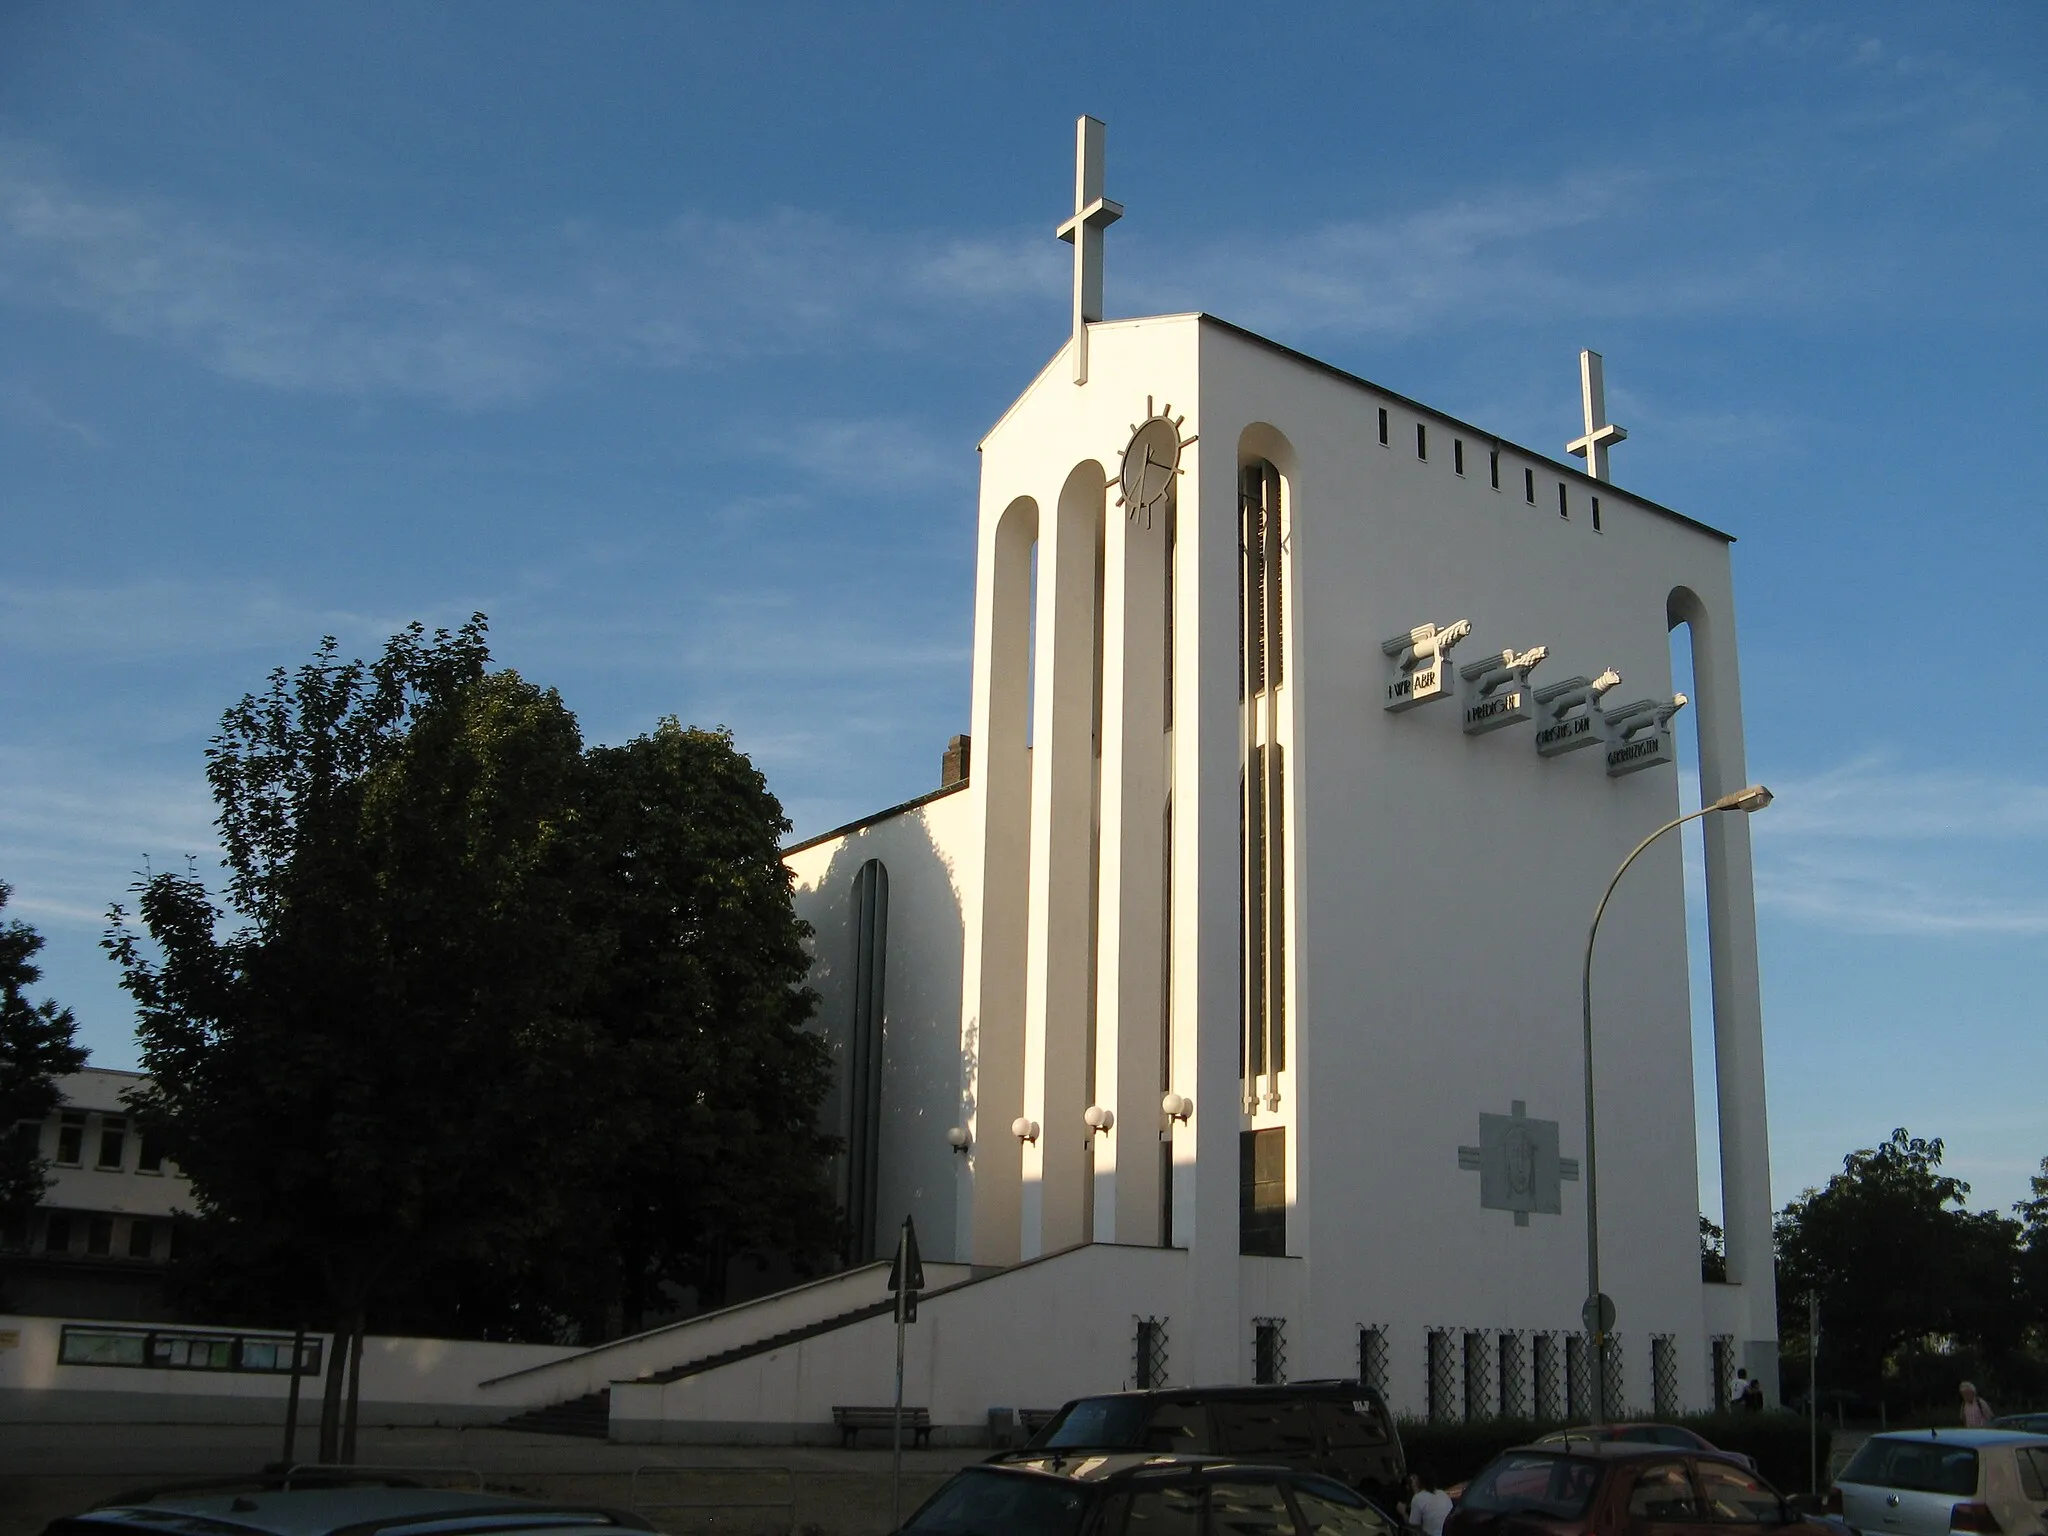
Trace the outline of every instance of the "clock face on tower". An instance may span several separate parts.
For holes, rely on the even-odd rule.
[[[1122,454],[1119,503],[1133,520],[1141,517],[1149,528],[1155,511],[1172,505],[1183,448],[1197,440],[1193,435],[1183,440],[1179,430],[1184,417],[1172,417],[1170,404],[1155,413],[1148,396],[1146,420],[1132,427],[1131,437]]]

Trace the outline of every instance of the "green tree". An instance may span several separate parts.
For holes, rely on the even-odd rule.
[[[605,952],[588,999],[588,1017],[601,1036],[608,1067],[611,1158],[596,1171],[594,1208],[609,1225],[610,1289],[624,1328],[636,1331],[664,1282],[693,1286],[708,1304],[723,1300],[729,1262],[744,1250],[772,1250],[801,1260],[822,1258],[838,1247],[837,1217],[826,1173],[834,1142],[816,1130],[817,1111],[830,1087],[830,1061],[821,1039],[804,1027],[816,1003],[805,983],[808,961],[779,844],[791,827],[765,781],[724,731],[689,730],[666,718],[653,733],[618,747],[591,750],[583,834],[587,875],[579,894],[587,931],[603,936]]]
[[[576,724],[557,696],[506,672],[489,673],[481,615],[453,634],[409,628],[371,665],[339,661],[330,638],[310,662],[229,710],[208,754],[229,878],[224,908],[190,875],[157,875],[138,886],[142,938],[116,907],[108,941],[138,1008],[143,1064],[153,1081],[137,1113],[192,1179],[207,1251],[228,1270],[324,1298],[339,1341],[357,1351],[372,1301],[407,1270],[437,1259],[483,1264],[558,1226],[566,1194],[553,1170],[575,1111],[561,1099],[580,1048],[570,1003],[582,986],[585,946],[572,919],[573,803],[582,768]],[[323,1409],[322,1456],[352,1455],[353,1421],[340,1425],[341,1372],[330,1368]]]
[[[2012,1349],[2018,1341],[2015,1262],[2018,1224],[1996,1213],[1967,1211],[1968,1184],[1941,1172],[1943,1141],[1916,1137],[1901,1127],[1876,1148],[1854,1151],[1824,1189],[1807,1191],[1780,1213],[1775,1226],[1781,1332],[1790,1353],[1804,1359],[1807,1296],[1820,1296],[1825,1370],[1834,1383],[1876,1396],[1902,1349],[1932,1340],[1963,1342],[1990,1356]]]
[[[139,885],[139,932],[117,907],[107,942],[138,1005],[144,1064],[154,1080],[137,1111],[192,1180],[200,1212],[188,1245],[195,1279],[220,1306],[285,1324],[312,1294],[346,1341],[359,1341],[373,1310],[382,1327],[475,1335],[561,1336],[568,1322],[638,1321],[668,1282],[716,1300],[733,1255],[768,1248],[800,1258],[833,1252],[838,1234],[826,1172],[833,1143],[814,1128],[830,1074],[823,1044],[803,1027],[814,1004],[779,840],[789,826],[766,784],[725,733],[683,729],[674,720],[622,747],[585,750],[562,700],[508,671],[490,671],[481,615],[455,634],[408,629],[372,665],[338,660],[333,642],[229,711],[208,755],[229,879],[219,905],[191,874],[157,876]],[[322,1454],[352,1454],[353,1397],[341,1428],[341,1373],[329,1371]]]
[[[1702,1279],[1711,1282],[1727,1282],[1727,1266],[1724,1229],[1710,1220],[1703,1212],[1699,1214],[1700,1263]]]
[[[75,1045],[75,1018],[51,999],[32,1004],[25,992],[42,977],[34,959],[46,942],[30,925],[11,919],[0,931],[0,1232],[25,1221],[47,1188],[47,1164],[38,1154],[37,1138],[43,1121],[61,1101],[56,1078],[84,1067],[88,1053]],[[4,910],[13,892],[0,881],[0,910]]]
[[[2015,1203],[2014,1212],[2020,1218],[2023,1228],[2019,1260],[2022,1324],[2028,1335],[2028,1342],[2037,1358],[2048,1360],[2048,1157],[2043,1157],[2039,1172],[2030,1177],[2032,1199]]]

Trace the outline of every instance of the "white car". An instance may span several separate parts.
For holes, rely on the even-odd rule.
[[[1827,1510],[1861,1536],[1949,1536],[1950,1532],[1978,1533],[1982,1536],[2041,1536],[2048,1531],[2048,1435],[1992,1429],[1959,1428],[1885,1432],[1872,1436],[1855,1454],[1829,1491]]]

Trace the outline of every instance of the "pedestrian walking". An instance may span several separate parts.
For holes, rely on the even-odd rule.
[[[1979,1394],[1973,1383],[1964,1380],[1959,1386],[1962,1424],[1968,1428],[1979,1428],[1987,1426],[1993,1417],[1995,1411],[1989,1401]]]

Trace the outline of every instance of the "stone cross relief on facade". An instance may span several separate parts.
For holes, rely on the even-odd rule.
[[[1527,1117],[1525,1100],[1513,1100],[1508,1115],[1481,1113],[1478,1146],[1462,1145],[1457,1148],[1460,1170],[1480,1172],[1480,1203],[1483,1208],[1511,1211],[1516,1226],[1528,1226],[1530,1213],[1561,1215],[1561,1182],[1579,1180],[1579,1160],[1559,1156],[1559,1123],[1552,1120],[1534,1120]]]

